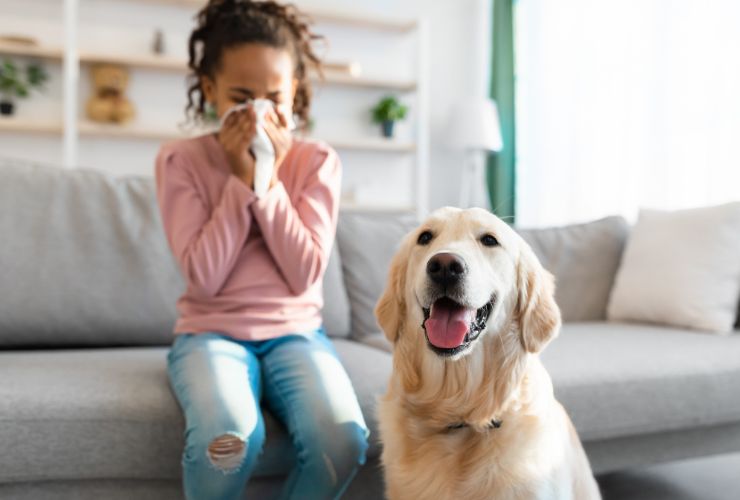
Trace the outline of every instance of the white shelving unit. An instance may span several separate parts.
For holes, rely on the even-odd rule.
[[[63,119],[58,122],[3,117],[0,121],[0,131],[37,135],[62,136],[64,166],[72,167],[78,164],[81,138],[92,138],[163,141],[188,135],[175,128],[158,127],[139,123],[119,126],[95,123],[79,117],[81,87],[80,74],[84,66],[102,62],[118,64],[142,71],[180,72],[184,75],[187,70],[187,61],[181,58],[148,54],[97,52],[78,46],[77,29],[80,18],[80,3],[88,0],[63,0],[64,46],[24,45],[0,41],[0,55],[37,58],[62,64]],[[427,167],[429,147],[427,117],[427,28],[424,20],[401,20],[362,15],[357,13],[322,11],[302,9],[316,21],[396,36],[414,37],[416,51],[415,76],[409,80],[363,76],[327,71],[321,81],[315,76],[314,83],[325,93],[332,88],[378,91],[406,94],[414,93],[415,103],[413,109],[415,125],[411,140],[391,140],[374,137],[333,136],[323,133],[321,137],[339,151],[352,151],[381,155],[414,155],[413,169],[408,193],[413,193],[408,205],[391,204],[380,202],[369,204],[343,203],[343,210],[383,212],[415,211],[420,214],[426,213],[428,205]],[[202,5],[203,0],[118,0],[131,3],[168,4],[193,9]]]

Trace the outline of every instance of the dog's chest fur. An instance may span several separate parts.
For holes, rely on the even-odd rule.
[[[394,425],[395,429],[383,429],[383,434],[397,436],[396,442],[384,442],[383,460],[386,467],[390,498],[447,499],[457,498],[476,499],[515,499],[548,498],[565,489],[553,470],[563,461],[564,443],[560,442],[562,434],[545,428],[556,423],[544,422],[537,416],[512,417],[504,421],[500,427],[481,431],[468,427],[446,431],[433,432],[415,417],[403,414],[403,409],[385,401],[382,412],[397,413],[394,418],[383,420],[387,424]],[[561,479],[567,484],[567,478]]]
[[[566,450],[564,414],[552,395],[549,377],[537,360],[512,367],[511,381],[520,381],[498,391],[494,380],[484,381],[472,393],[490,396],[481,401],[474,402],[431,399],[420,403],[417,397],[396,386],[381,403],[381,436],[394,436],[392,443],[384,439],[383,460],[387,476],[389,494],[391,499],[426,498],[438,500],[450,498],[482,499],[491,498],[512,499],[551,498],[550,492],[562,492],[568,489],[566,478],[556,470]],[[446,430],[446,424],[454,424],[459,417],[466,419],[474,418],[472,426]],[[493,415],[502,422],[499,428],[487,426]],[[494,393],[501,391],[509,396],[495,401]]]

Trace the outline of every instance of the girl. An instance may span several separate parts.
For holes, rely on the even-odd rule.
[[[308,65],[318,63],[309,43],[315,38],[293,8],[270,1],[212,0],[199,13],[189,44],[191,79],[188,110],[201,120],[208,104],[220,118],[233,106],[256,99],[270,99],[274,104],[263,125],[275,149],[275,164],[267,193],[258,198],[253,189],[255,159],[248,149],[258,127],[253,107],[229,114],[219,132],[163,145],[156,162],[157,195],[167,239],[188,285],[178,304],[179,318],[175,326],[176,338],[168,356],[168,377],[186,418],[185,447],[182,459],[184,489],[188,499],[238,499],[257,463],[266,437],[260,402],[286,426],[296,452],[295,465],[283,489],[282,498],[335,498],[340,496],[366,457],[368,431],[351,383],[321,325],[322,279],[335,234],[341,169],[336,153],[326,145],[292,140],[287,124],[292,113],[305,124],[310,104]]]

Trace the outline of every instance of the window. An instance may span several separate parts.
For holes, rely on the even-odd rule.
[[[523,226],[540,226],[576,222],[619,213],[633,219],[640,207],[672,209],[740,200],[740,2],[732,0],[518,0],[516,13],[517,75],[517,223]]]

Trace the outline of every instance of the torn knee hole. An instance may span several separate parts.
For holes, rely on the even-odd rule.
[[[214,439],[208,447],[207,454],[210,461],[216,467],[225,471],[238,468],[241,464],[246,454],[246,442],[237,436],[229,434],[225,434]]]

